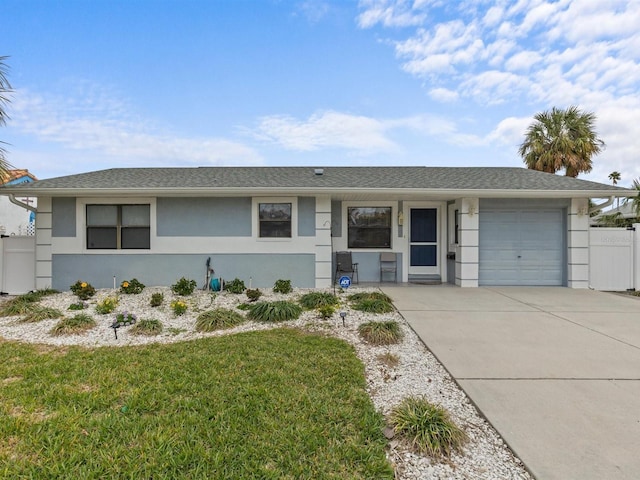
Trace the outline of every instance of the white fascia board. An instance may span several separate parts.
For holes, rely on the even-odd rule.
[[[622,198],[638,196],[638,191],[629,189],[603,190],[558,190],[518,189],[425,189],[413,188],[389,189],[379,188],[375,189],[351,187],[345,188],[317,188],[313,187],[303,188],[296,187],[250,188],[201,187],[195,188],[185,187],[162,189],[126,188],[18,188],[3,187],[0,191],[0,195],[26,195],[34,197],[81,197],[85,196],[98,197],[124,196],[128,197],[145,196],[177,196],[227,196],[300,195],[333,195],[347,198],[350,194],[357,195],[376,195],[387,197],[397,197],[418,196],[424,198],[459,198],[466,197],[489,198],[604,198],[613,196]]]

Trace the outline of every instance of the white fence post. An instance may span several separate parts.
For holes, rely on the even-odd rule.
[[[635,223],[637,224],[633,224],[634,230],[633,234],[634,242],[633,240],[634,262],[634,283],[633,287],[636,291],[640,289],[640,223]]]
[[[589,265],[590,287],[596,290],[611,291],[624,291],[634,288],[635,276],[634,270],[637,270],[637,245],[633,245],[637,239],[634,231],[623,228],[591,228],[589,234]]]
[[[2,263],[0,272],[2,279],[0,282],[2,286],[1,292],[7,293],[11,295],[16,295],[25,293],[34,290],[35,286],[35,237],[31,236],[10,236],[2,239],[1,249]]]

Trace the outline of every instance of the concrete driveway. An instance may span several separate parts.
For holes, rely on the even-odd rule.
[[[540,287],[501,287],[464,289],[448,286],[381,286],[413,328],[538,480],[640,479],[640,299],[595,291]]]

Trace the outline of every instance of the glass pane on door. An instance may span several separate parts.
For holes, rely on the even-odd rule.
[[[428,208],[426,209],[411,209],[411,222],[410,239],[411,243],[433,242],[437,242],[437,209],[433,208]]]
[[[411,253],[410,257],[411,261],[411,266],[437,266],[437,249],[436,245],[411,245]]]

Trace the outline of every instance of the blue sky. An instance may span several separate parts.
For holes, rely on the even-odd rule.
[[[345,165],[523,166],[517,150],[535,113],[552,108],[574,105],[597,114],[596,129],[608,146],[594,161],[594,172],[579,177],[609,183],[608,173],[621,171],[623,186],[640,177],[640,6],[639,0],[509,0],[360,0],[56,0],[3,0],[1,55],[8,55],[9,77],[14,89],[8,125],[0,129],[0,139],[9,143],[9,162],[44,178],[114,167],[236,165]]]

